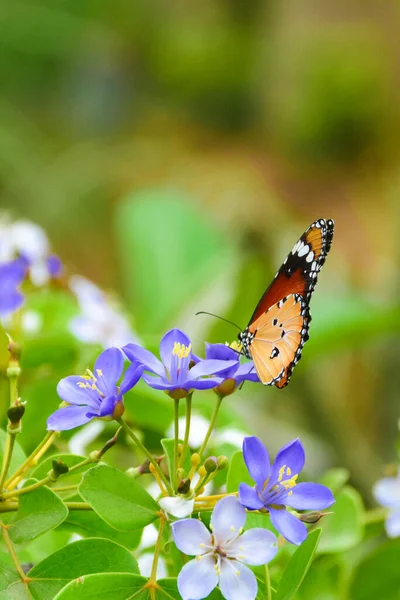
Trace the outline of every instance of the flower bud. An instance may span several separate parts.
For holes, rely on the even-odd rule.
[[[315,512],[304,513],[306,514],[301,514],[299,517],[302,522],[310,524],[314,524],[318,522],[324,515],[329,513],[323,513],[319,511],[313,511]]]
[[[190,460],[191,460],[192,467],[193,466],[197,466],[200,464],[201,460],[201,458],[199,454],[197,453],[193,453]]]
[[[228,467],[229,463],[229,459],[226,456],[222,455],[217,458],[218,468],[220,470],[224,469],[224,468]]]
[[[52,463],[52,467],[54,472],[57,476],[58,477],[61,475],[68,473],[69,469],[69,467],[62,461],[58,459],[53,459]]]
[[[21,346],[17,343],[11,340],[7,348],[10,354],[10,361],[18,363],[19,360],[21,356],[22,350]]]
[[[7,414],[8,417],[12,425],[17,425],[20,421],[25,411],[25,404],[23,403],[15,403],[8,409]]]
[[[192,481],[188,478],[181,480],[177,488],[178,493],[184,495],[188,493],[190,489],[191,482]]]
[[[198,473],[200,477],[204,477],[207,473],[206,469],[205,468],[203,464],[198,470]]]
[[[208,457],[204,463],[204,468],[208,474],[215,472],[218,469],[218,465],[217,458],[215,457]]]
[[[183,468],[179,468],[176,473],[177,473],[178,478],[181,480],[185,478],[185,470]]]

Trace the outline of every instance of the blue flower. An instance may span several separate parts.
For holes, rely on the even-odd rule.
[[[273,559],[277,551],[277,540],[274,534],[268,530],[259,528],[251,529],[243,533],[243,528],[246,521],[246,511],[234,496],[227,496],[217,503],[212,514],[210,523],[211,533],[201,521],[196,519],[183,519],[172,524],[172,530],[175,543],[179,550],[186,554],[197,557],[185,564],[178,577],[178,588],[183,600],[199,600],[207,597],[218,584],[221,594],[228,600],[254,600],[257,594],[257,583],[255,575],[245,564],[256,566],[265,564]]]
[[[192,390],[210,389],[214,388],[222,381],[216,375],[235,365],[237,361],[207,360],[196,359],[192,353],[190,340],[185,333],[178,329],[172,329],[164,335],[160,343],[160,353],[161,361],[149,351],[136,344],[128,344],[122,348],[129,360],[142,363],[145,370],[152,374],[143,374],[144,381],[152,388],[164,391],[175,399],[185,398]]]
[[[399,537],[400,535],[400,468],[396,477],[387,477],[380,480],[375,484],[373,491],[375,499],[382,505],[389,508],[389,513],[385,523],[385,528],[388,536],[392,538]]]
[[[94,373],[87,371],[87,375],[81,376],[70,376],[61,380],[57,387],[57,392],[60,398],[69,405],[59,409],[48,418],[47,429],[56,431],[72,429],[86,423],[95,417],[109,419],[119,418],[124,413],[123,394],[130,390],[139,380],[143,371],[143,366],[136,362],[131,365],[126,371],[122,382],[118,388],[117,383],[121,377],[124,366],[124,358],[121,350],[114,347],[106,350],[97,358],[94,369]]]
[[[206,344],[206,360],[215,360],[226,361],[230,363],[234,361],[233,365],[218,373],[220,380],[220,384],[213,390],[222,397],[232,394],[240,384],[246,381],[260,382],[252,361],[247,361],[241,365],[240,360],[240,355],[230,347],[224,344],[219,343],[217,344]]]
[[[239,501],[250,510],[268,509],[272,523],[279,533],[292,543],[299,545],[307,538],[307,527],[295,516],[286,510],[286,506],[298,510],[320,510],[331,506],[335,501],[331,491],[325,486],[314,483],[303,483],[297,484],[297,478],[304,465],[305,455],[304,449],[300,441],[296,439],[285,446],[279,451],[274,462],[271,467],[267,449],[257,437],[246,437],[243,443],[243,455],[250,475],[255,482],[255,488],[243,483],[239,487]]]
[[[24,298],[18,288],[25,276],[26,270],[25,261],[18,259],[12,261],[0,264],[0,317],[3,317],[14,312],[23,304]]]

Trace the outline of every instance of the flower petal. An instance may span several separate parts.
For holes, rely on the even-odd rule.
[[[240,365],[235,375],[235,379],[237,383],[241,383],[243,381],[261,382],[255,370],[253,362],[252,361]]]
[[[396,477],[387,477],[377,481],[373,489],[373,494],[378,503],[383,506],[390,507],[400,507],[400,474]]]
[[[2,288],[0,294],[0,316],[4,316],[17,310],[22,305],[24,301],[24,297],[18,290],[14,289],[7,289]]]
[[[270,512],[271,522],[278,532],[290,542],[294,544],[299,545],[307,538],[307,528],[300,520],[290,513],[285,510],[281,510],[269,508]]]
[[[235,560],[223,559],[221,561],[219,583],[220,591],[226,600],[254,600],[257,594],[257,590],[258,588],[256,578],[253,572],[242,563]]]
[[[278,542],[276,537],[271,531],[261,528],[255,528],[247,531],[230,544],[227,550],[228,557],[237,559],[246,564],[257,566],[266,564],[272,560],[276,554],[278,549]]]
[[[178,590],[183,600],[200,600],[207,597],[216,586],[218,582],[218,577],[215,568],[215,562],[212,557],[208,556],[197,560],[195,559],[190,561],[183,567],[178,576]]]
[[[188,516],[192,514],[194,507],[194,498],[188,499],[181,495],[174,497],[165,497],[160,500],[159,504],[163,510],[177,518],[183,518]]]
[[[221,378],[209,378],[205,379],[190,379],[185,382],[184,386],[186,390],[195,389],[212,389],[218,386],[221,382]],[[189,373],[190,376],[190,370]]]
[[[144,366],[141,362],[133,362],[128,368],[125,373],[123,380],[120,386],[120,394],[124,394],[133,388],[138,382],[143,374]]]
[[[81,377],[77,376],[70,376],[62,379],[57,386],[57,394],[62,400],[70,404],[77,405],[86,405],[92,408],[97,409],[101,403],[97,393],[89,387],[80,387],[80,384],[88,384],[88,381]]]
[[[259,438],[253,436],[251,437],[246,437],[243,442],[243,456],[250,475],[257,485],[262,488],[265,482],[270,477],[270,461],[268,452],[266,448]]]
[[[146,349],[136,344],[132,343],[125,345],[122,349],[128,359],[132,362],[137,361],[145,365],[145,369],[162,377],[166,376],[165,375],[165,368],[161,362],[153,353]]]
[[[178,329],[172,329],[165,334],[160,343],[160,356],[163,363],[169,374],[172,370],[172,364],[173,352],[176,342],[188,348],[191,344],[190,340],[186,334],[182,331]]]
[[[122,402],[117,396],[112,395],[107,397],[102,400],[99,409],[99,417],[111,417],[112,419],[116,405],[119,401]]]
[[[385,522],[385,528],[388,536],[392,538],[399,537],[400,535],[400,508],[392,512],[388,517]]]
[[[314,483],[300,483],[291,489],[287,498],[284,503],[293,508],[300,510],[320,510],[331,506],[335,501],[332,493],[330,489],[323,485]]]
[[[188,555],[203,555],[211,549],[212,545],[212,535],[203,523],[197,519],[183,519],[172,524],[172,532],[174,539],[176,545],[180,551]]]
[[[279,478],[281,468],[285,467],[289,467],[293,476],[300,473],[304,465],[305,459],[305,455],[304,448],[299,439],[297,438],[286,445],[279,451],[272,466],[271,472],[270,485],[272,486]]]
[[[239,530],[243,527],[246,521],[246,514],[245,509],[240,503],[236,497],[232,496],[227,496],[217,502],[213,511],[211,518],[211,528],[218,544],[222,544],[226,542],[239,534]]]
[[[122,352],[119,348],[111,347],[100,354],[95,363],[94,374],[97,379],[96,384],[105,396],[116,395],[116,385],[122,374],[124,366],[124,360]]]
[[[47,421],[47,430],[54,431],[60,431],[69,430],[89,422],[94,417],[93,412],[89,410],[87,406],[67,406],[69,407],[62,408],[58,410],[49,417]]]
[[[233,349],[226,345],[221,343],[217,343],[213,344],[206,343],[206,360],[211,359],[222,360],[227,361],[232,360],[239,361],[239,355]]]
[[[244,482],[239,485],[239,495],[238,495],[240,503],[248,509],[251,510],[257,510],[263,508],[264,506],[263,502],[260,499],[255,488],[250,486]]]
[[[233,368],[235,368],[235,372],[239,365],[238,361],[237,359],[228,361],[222,360],[203,360],[198,363],[189,371],[189,375],[191,379],[197,379],[198,377],[214,375],[219,374],[222,372],[229,371]]]
[[[61,259],[56,255],[51,255],[47,257],[46,262],[47,268],[50,275],[53,278],[59,277],[62,273],[63,269],[63,265]]]
[[[142,377],[146,384],[147,384],[154,389],[163,390],[172,390],[181,387],[166,380],[156,375],[151,375],[144,373]]]

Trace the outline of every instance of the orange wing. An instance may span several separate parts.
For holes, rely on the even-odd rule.
[[[307,302],[298,294],[291,294],[270,307],[258,320],[256,333],[249,346],[249,352],[253,360],[257,374],[264,385],[274,385],[281,388],[287,385],[293,369],[301,357],[301,352],[304,344],[308,338],[308,330],[310,318]]]

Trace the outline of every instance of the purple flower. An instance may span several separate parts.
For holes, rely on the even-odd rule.
[[[243,455],[249,472],[256,485],[252,487],[242,482],[239,487],[239,501],[250,510],[259,510],[265,508],[269,511],[272,524],[289,542],[299,545],[307,538],[307,528],[301,521],[285,508],[289,507],[298,510],[320,510],[328,507],[334,503],[332,492],[325,486],[314,483],[303,483],[297,484],[298,475],[304,466],[305,458],[304,449],[300,441],[296,439],[285,446],[279,451],[274,462],[271,467],[267,449],[257,437],[246,437],[243,443]]]
[[[218,373],[220,380],[220,384],[213,390],[222,397],[232,394],[239,385],[245,381],[259,382],[260,381],[255,370],[254,365],[252,361],[248,361],[242,364],[240,362],[240,355],[227,345],[219,343],[220,344],[206,344],[206,360],[216,360],[225,361],[230,363],[234,361],[234,365]]]
[[[106,350],[97,358],[94,369],[94,373],[88,370],[85,376],[70,376],[61,380],[56,388],[59,396],[68,406],[60,408],[47,419],[47,429],[58,431],[71,429],[86,423],[95,417],[99,418],[112,419],[121,417],[124,411],[123,400],[123,394],[136,385],[143,371],[143,366],[136,362],[131,365],[126,371],[122,382],[118,388],[117,384],[124,369],[124,359],[122,351],[117,348],[113,347]]]
[[[387,477],[380,480],[375,484],[373,491],[375,499],[382,505],[389,508],[389,513],[385,523],[385,528],[388,536],[392,538],[399,537],[400,535],[400,468],[396,477]]]
[[[257,583],[255,575],[245,564],[256,566],[265,564],[273,559],[277,551],[277,540],[274,534],[266,529],[256,528],[242,533],[246,518],[245,510],[234,496],[227,496],[217,503],[212,514],[210,523],[211,533],[201,521],[196,519],[183,519],[172,524],[172,530],[175,543],[179,550],[188,555],[195,555],[197,558],[185,564],[178,576],[178,588],[183,600],[199,600],[207,597],[218,584],[223,596],[228,600],[254,600],[257,594]]]
[[[122,348],[126,355],[131,361],[137,361],[143,364],[145,370],[152,374],[143,374],[144,381],[152,388],[164,391],[176,399],[184,398],[195,389],[213,389],[220,383],[221,379],[214,376],[235,365],[237,361],[207,360],[200,360],[195,358],[192,353],[190,340],[185,333],[178,329],[172,329],[164,335],[160,343],[160,353],[161,361],[149,351],[136,344],[128,344]]]
[[[22,305],[24,298],[18,288],[25,276],[26,270],[24,261],[17,259],[12,261],[0,264],[0,317],[3,317],[17,310]]]

